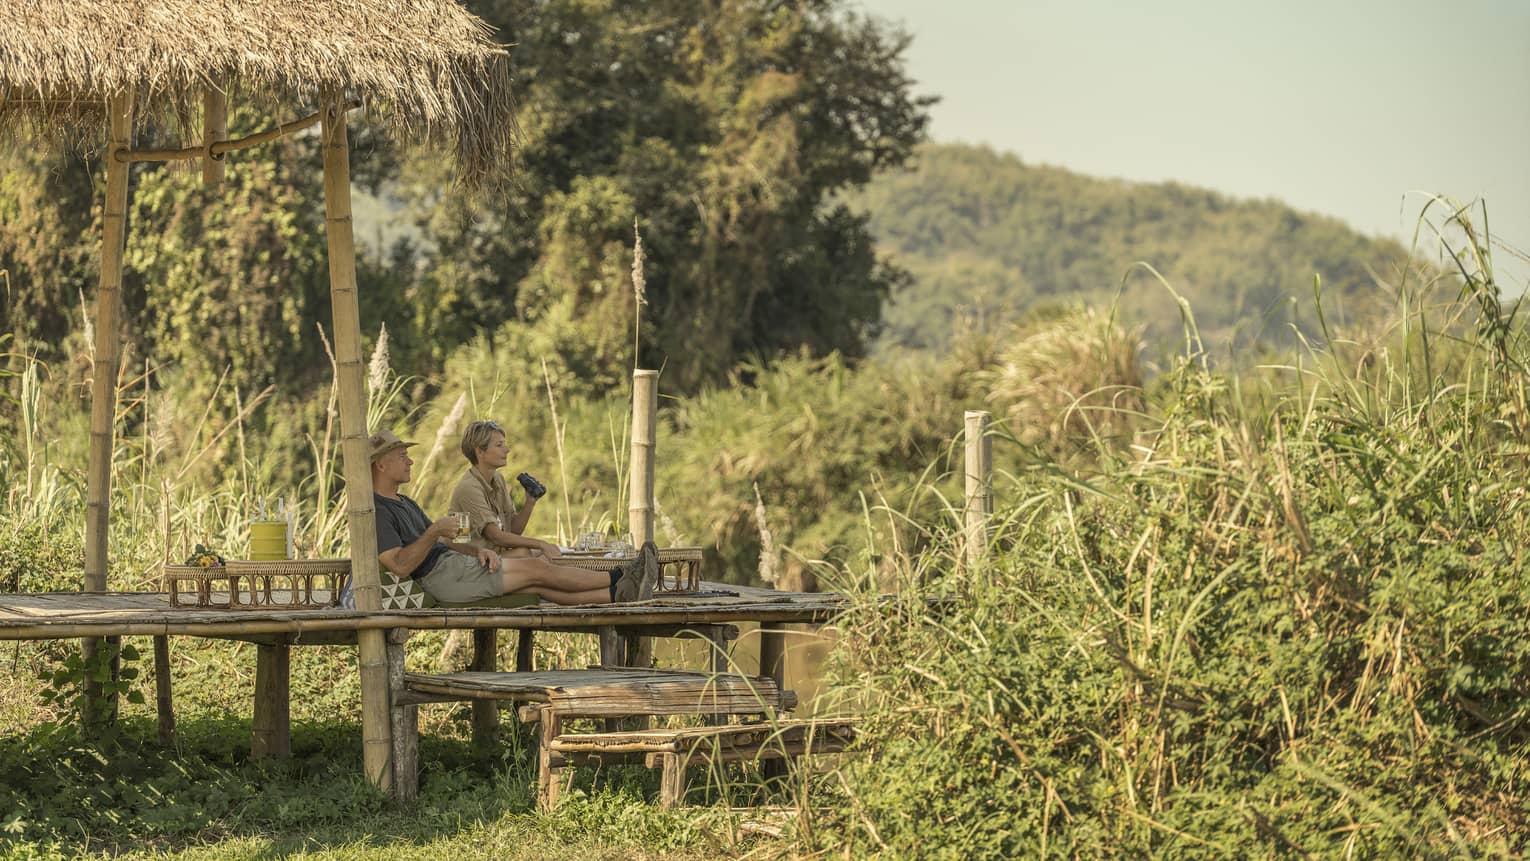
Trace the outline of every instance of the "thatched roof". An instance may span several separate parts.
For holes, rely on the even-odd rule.
[[[453,0],[5,0],[0,2],[0,125],[21,119],[45,130],[98,134],[108,99],[133,87],[139,121],[192,116],[206,86],[229,89],[231,105],[253,101],[285,112],[284,120],[315,109],[319,91],[340,87],[406,142],[425,141],[453,146],[466,179],[477,179],[508,161],[513,127],[506,49],[491,42],[489,27]]]

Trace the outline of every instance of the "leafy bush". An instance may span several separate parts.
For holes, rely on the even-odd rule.
[[[851,842],[859,853],[942,858],[1100,855],[1201,857],[1518,855],[1530,850],[1530,565],[1530,510],[1524,439],[1527,423],[1524,331],[1511,326],[1478,326],[1478,335],[1435,353],[1412,342],[1424,323],[1441,332],[1433,312],[1408,321],[1392,344],[1351,367],[1319,353],[1296,383],[1251,392],[1186,360],[1155,388],[1148,408],[1155,420],[1132,460],[1105,458],[1087,481],[1047,465],[1019,473],[1005,494],[990,562],[970,572],[954,567],[955,536],[910,564],[906,593],[893,606],[868,601],[841,626],[844,695],[870,705],[866,760],[846,770],[852,795],[820,839]]]

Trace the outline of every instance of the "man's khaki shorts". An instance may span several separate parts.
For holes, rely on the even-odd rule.
[[[454,552],[450,552],[443,555],[428,574],[417,581],[423,590],[440,602],[457,603],[504,595],[504,578],[498,569],[491,571],[486,569],[477,558]]]

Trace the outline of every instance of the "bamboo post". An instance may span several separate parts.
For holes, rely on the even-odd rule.
[[[216,185],[224,180],[224,164],[221,157],[215,158],[212,149],[213,144],[226,139],[228,134],[227,125],[227,106],[226,95],[223,90],[210,86],[203,93],[204,119],[204,134],[207,153],[202,162],[202,177],[205,185]]]
[[[656,445],[657,371],[639,369],[633,371],[633,394],[629,496],[629,524],[635,548],[654,539],[655,457]],[[646,637],[629,638],[625,657],[627,665],[645,667],[652,663],[653,641]]]
[[[290,646],[285,643],[258,645],[251,741],[251,759],[290,757]]]
[[[105,592],[107,584],[110,487],[116,401],[116,376],[120,358],[119,324],[129,175],[129,166],[117,161],[112,154],[130,145],[132,90],[110,98],[100,278],[94,334],[92,378],[92,409],[87,474],[87,493],[83,587],[84,592]],[[93,680],[87,680],[86,722],[115,710],[114,705],[101,702],[101,685]],[[98,638],[82,640],[82,653],[88,664],[102,646]]]
[[[472,741],[475,748],[483,753],[492,750],[496,741],[499,719],[499,704],[493,700],[476,700],[471,704],[472,716]],[[471,667],[474,672],[494,672],[498,671],[497,650],[497,632],[493,629],[473,629],[472,636],[474,651]]]
[[[329,265],[335,343],[336,381],[342,428],[342,447],[353,580],[357,608],[364,612],[380,612],[381,605],[375,521],[366,422],[363,361],[360,346],[360,331],[351,207],[345,108],[339,93],[326,92],[322,101],[322,141]],[[391,758],[390,698],[384,633],[380,630],[362,630],[358,637],[362,707],[364,768],[368,779],[384,791],[392,791]]]
[[[988,554],[988,524],[992,511],[991,473],[992,469],[992,449],[989,431],[991,416],[987,411],[965,411],[965,557],[969,570],[978,567]]]
[[[173,709],[169,644],[168,636],[153,636],[158,734],[159,745],[167,748],[173,746],[175,739],[175,721]]]
[[[629,487],[629,524],[634,546],[640,547],[644,541],[653,540],[654,524],[654,457],[656,438],[657,370],[634,370],[633,375],[633,395],[631,449],[631,467]]]

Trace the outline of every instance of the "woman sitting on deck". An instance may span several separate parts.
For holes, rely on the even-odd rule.
[[[463,543],[446,543],[457,536],[457,519],[448,517],[432,522],[414,501],[398,492],[411,478],[412,461],[406,450],[416,443],[401,440],[389,430],[381,430],[370,437],[370,455],[380,563],[397,577],[414,579],[429,595],[442,602],[463,603],[515,592],[531,593],[558,604],[588,604],[649,599],[658,577],[657,552],[651,542],[645,544],[638,559],[606,572],[553,564],[541,557],[503,558],[490,550]]]
[[[522,557],[539,554],[555,560],[562,554],[557,545],[523,535],[538,499],[545,492],[539,481],[522,472],[519,481],[526,490],[526,505],[518,509],[510,497],[506,481],[499,471],[507,464],[510,451],[506,433],[497,422],[480,420],[467,425],[459,447],[470,465],[451,495],[450,511],[468,514],[470,521],[468,543],[480,548],[493,550],[502,557]]]

